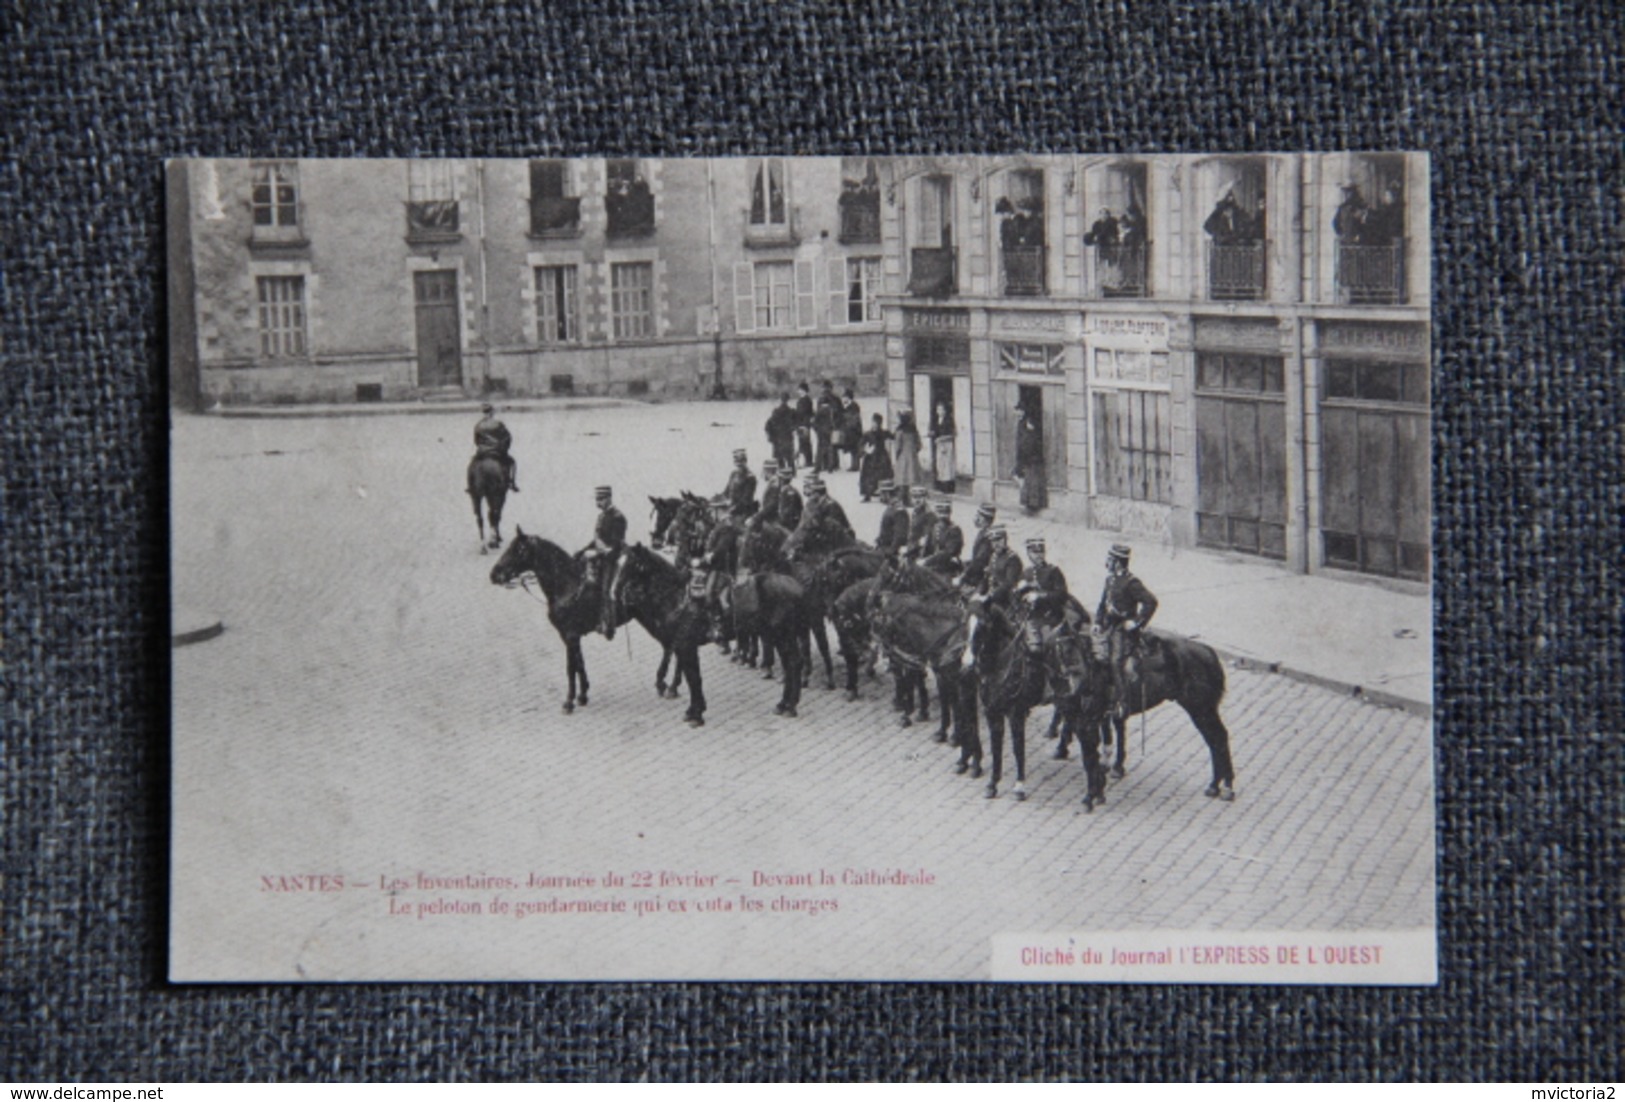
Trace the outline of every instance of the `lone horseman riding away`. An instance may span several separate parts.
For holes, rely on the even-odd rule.
[[[500,524],[507,493],[519,491],[515,481],[515,463],[509,452],[512,440],[511,433],[495,415],[494,406],[487,404],[482,406],[482,418],[474,430],[475,454],[468,464],[465,483],[480,535],[481,553],[501,546]],[[486,536],[487,516],[492,536],[488,543]]]
[[[516,461],[510,454],[512,435],[503,422],[496,417],[493,405],[485,403],[482,407],[482,419],[476,424],[473,435],[475,447],[475,461],[484,458],[494,458],[502,465],[507,491],[516,493],[520,492],[516,479]]]
[[[613,504],[611,486],[598,486],[595,491],[595,501],[599,511],[592,541],[578,553],[587,570],[584,586],[596,586],[599,592],[600,616],[600,630],[606,639],[614,639],[616,617],[612,608],[611,591],[614,569],[625,546],[628,524],[626,518]]]

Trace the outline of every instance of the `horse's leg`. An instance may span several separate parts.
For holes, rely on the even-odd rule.
[[[978,778],[982,775],[983,750],[979,732],[979,716],[977,679],[973,676],[959,676],[956,671],[941,678],[945,706],[952,710],[954,730],[954,741],[960,748],[961,760],[970,762],[971,777]]]
[[[680,671],[687,680],[690,698],[688,713],[688,720],[692,726],[704,725],[703,715],[706,709],[706,702],[703,691],[698,646],[684,648],[684,652],[680,657]]]
[[[813,634],[824,666],[826,679],[826,689],[833,691],[836,687],[831,652],[823,618],[819,616],[813,622]]]
[[[837,641],[846,669],[846,700],[854,701],[858,699],[858,670],[861,656],[857,647],[837,629]]]
[[[484,515],[482,511],[482,504],[480,496],[471,490],[469,494],[479,533],[480,549],[482,555],[487,553],[488,549],[486,544]]]
[[[580,636],[575,636],[572,641],[579,678],[579,690],[577,702],[579,706],[584,707],[588,705],[588,697],[589,683]]]
[[[1025,800],[1027,795],[1025,787],[1025,740],[1027,712],[1019,708],[1011,712],[1009,719],[1012,748],[1016,772],[1016,783],[1013,794],[1018,801]]]
[[[930,711],[930,694],[927,675],[927,667],[922,665],[915,673],[913,682],[917,704],[915,719],[919,722],[929,722],[931,718]],[[939,679],[939,693],[941,690],[941,683]]]
[[[1213,781],[1205,791],[1205,795],[1227,801],[1234,800],[1233,784],[1234,780],[1233,765],[1230,753],[1228,732],[1214,704],[1202,706],[1190,705],[1181,702],[1207,743],[1213,762]]]
[[[658,666],[655,687],[659,696],[664,697],[667,689],[666,677],[672,657],[671,647],[663,647],[661,660]]]
[[[487,506],[492,534],[490,546],[494,550],[502,545],[500,526],[504,505],[504,499],[500,496],[493,496],[487,499]]]
[[[567,700],[562,706],[562,711],[566,714],[574,713],[575,707],[579,664],[580,660],[577,636],[563,636],[566,653],[567,679]]]
[[[792,629],[780,629],[768,637],[768,646],[778,645],[785,673],[779,713],[791,717],[796,715],[801,696],[801,681],[798,668],[799,648],[795,641],[799,633]]]
[[[991,773],[985,789],[985,797],[991,799],[997,796],[999,782],[1002,778],[1002,765],[1005,731],[1005,716],[990,709],[986,714],[991,746]],[[968,767],[962,759],[957,768],[962,773]]]
[[[1092,812],[1096,805],[1105,803],[1105,770],[1100,761],[1100,744],[1098,733],[1106,718],[1097,706],[1091,706],[1080,713],[1078,727],[1078,742],[1086,787],[1083,803],[1086,812]]]
[[[912,725],[914,686],[911,670],[898,666],[893,671],[894,684],[893,705],[899,713],[899,725],[905,728]]]
[[[951,725],[955,724],[958,703],[953,698],[954,685],[952,679],[938,672],[937,677],[939,700],[939,725],[933,741],[947,742]],[[952,741],[956,746],[959,742],[957,733]],[[922,714],[922,720],[929,720],[929,714]]]
[[[1120,779],[1126,775],[1125,761],[1126,747],[1125,729],[1126,720],[1113,714],[1103,725],[1103,735],[1107,732],[1116,739],[1115,759],[1110,772],[1113,777]],[[1103,738],[1103,743],[1109,743],[1109,738]]]

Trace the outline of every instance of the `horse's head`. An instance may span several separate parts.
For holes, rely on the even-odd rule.
[[[534,560],[535,550],[533,545],[537,537],[526,535],[521,528],[516,527],[515,536],[489,574],[491,583],[510,588],[519,585],[523,577],[536,569]]]
[[[684,504],[683,498],[678,497],[664,498],[649,496],[652,507],[650,543],[657,550],[662,547],[672,524]]]

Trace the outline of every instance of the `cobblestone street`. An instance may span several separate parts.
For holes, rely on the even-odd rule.
[[[1429,720],[1276,675],[1231,668],[1225,708],[1237,773],[1235,803],[1205,800],[1209,756],[1190,720],[1170,704],[1131,726],[1128,777],[1111,783],[1105,808],[1085,815],[1079,764],[1051,760],[1045,709],[1029,724],[1028,801],[982,799],[982,782],[958,776],[928,727],[898,728],[887,682],[869,681],[856,704],[814,682],[796,720],[771,715],[778,689],[706,648],[701,657],[710,707],[702,730],[681,724],[682,702],[658,700],[652,686],[660,648],[638,628],[584,642],[592,703],[566,717],[564,652],[539,603],[490,584],[463,485],[473,418],[442,413],[298,419],[175,416],[172,447],[174,604],[220,618],[224,635],[174,652],[175,816],[174,971],[195,978],[987,978],[990,936],[1013,930],[1353,930],[1431,927],[1434,907],[1434,792]],[[504,536],[520,525],[574,551],[591,536],[594,485],[611,483],[636,540],[648,540],[648,494],[720,491],[737,445],[760,470],[765,403],[505,411],[524,492],[509,497]],[[693,879],[618,893],[662,899],[660,913],[414,916],[389,925],[388,877],[590,875],[681,873]],[[333,894],[268,892],[262,876],[342,874],[348,887]],[[856,474],[839,473],[831,485],[863,538],[873,537],[880,506],[857,503]],[[928,872],[930,884],[839,884],[846,870]],[[762,884],[754,873],[813,876],[813,887]],[[1071,585],[1090,604],[1101,576],[1084,568]],[[1177,599],[1166,587],[1167,626],[1178,627]],[[763,903],[763,914],[744,913],[741,896]],[[817,891],[820,869],[838,883]]]

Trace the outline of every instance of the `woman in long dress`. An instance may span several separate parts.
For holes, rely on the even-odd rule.
[[[894,444],[894,480],[899,489],[925,483],[919,457],[921,441],[912,411],[905,408],[899,412]]]
[[[878,490],[881,482],[894,478],[894,472],[889,446],[894,435],[885,428],[882,416],[877,413],[872,416],[872,428],[862,436],[862,455],[860,469],[859,488],[863,501],[868,502]]]
[[[1030,409],[1023,408],[1021,420],[1017,428],[1015,476],[1021,487],[1020,499],[1023,507],[1030,515],[1048,506],[1043,436],[1041,426],[1036,422]]]
[[[956,458],[955,452],[956,430],[953,416],[946,403],[938,403],[932,419],[930,429],[934,470],[935,487],[939,492],[953,493],[956,488],[955,466]]]

